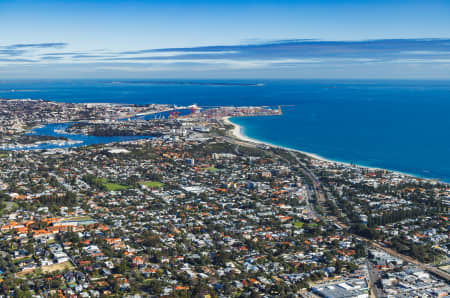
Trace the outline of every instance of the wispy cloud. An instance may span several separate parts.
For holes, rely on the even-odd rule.
[[[13,61],[22,62],[26,61],[31,62],[38,62],[42,59],[42,60],[46,60],[47,58],[41,58],[35,57],[38,53],[45,50],[52,49],[56,50],[61,49],[67,46],[67,43],[60,42],[58,43],[42,43],[24,44],[0,45],[0,56],[7,57],[15,57],[15,59],[6,59],[0,60],[3,62],[8,61],[12,62]],[[44,56],[50,56],[53,54],[48,54]]]
[[[117,53],[117,57],[112,60],[120,60],[124,61],[128,60],[141,61],[157,59],[162,60],[175,57],[179,59],[228,59],[240,60],[265,59],[269,60],[276,59],[323,59],[323,61],[331,59],[341,59],[342,62],[356,62],[366,60],[372,61],[376,60],[385,62],[390,60],[394,60],[407,55],[415,55],[415,59],[432,55],[439,55],[444,57],[450,57],[450,40],[446,39],[384,39],[382,40],[347,41],[294,40],[287,40],[275,41],[268,43],[261,43],[238,45],[222,45],[185,48],[172,48],[150,49],[138,51],[130,51]]]
[[[79,55],[88,54],[85,52],[51,52],[49,53],[45,53],[46,56],[68,56]]]
[[[409,55],[413,55],[426,56],[430,56],[445,55],[450,56],[450,51],[439,51],[423,50],[420,50],[416,51],[405,51],[400,54]]]
[[[165,48],[161,49],[145,50],[147,52],[182,52],[186,53],[197,52],[205,52],[210,53],[231,51],[239,56],[253,55],[254,56],[310,56],[308,57],[316,56],[351,57],[396,55],[405,51],[450,51],[450,39],[382,39],[380,40],[346,41],[297,40],[284,40],[267,43],[261,43],[241,45],[224,45],[200,47],[182,48]]]
[[[0,58],[0,62],[6,62],[10,64],[13,63],[25,63],[23,62],[29,63],[36,62],[36,61],[31,59],[17,58],[18,59],[12,58]]]
[[[7,46],[6,48],[10,49],[14,49],[33,48],[63,48],[67,46],[68,44],[63,42],[59,42],[57,43],[43,43],[23,44],[15,44]]]
[[[63,57],[57,56],[44,56],[40,57],[40,59],[45,60],[59,60],[63,59]]]
[[[79,67],[80,70],[83,65],[92,65],[91,71],[98,70],[104,72],[108,70],[132,72],[185,71],[193,70],[197,71],[244,70],[271,70],[276,69],[290,71],[320,66],[324,69],[352,69],[363,66],[381,69],[383,65],[395,65],[397,70],[402,64],[406,70],[408,66],[420,64],[425,65],[450,64],[450,39],[389,39],[350,41],[327,41],[310,39],[304,40],[299,40],[257,41],[245,44],[190,47],[145,49],[131,49],[127,51],[122,51],[87,49],[72,49],[69,44],[63,42],[53,43],[16,44],[0,46],[0,65],[28,64],[33,65],[46,65],[50,70],[52,66],[58,69]]]
[[[0,47],[0,55],[7,56],[19,56],[24,54],[25,52],[24,50],[8,49],[1,49]]]
[[[394,63],[423,63],[442,64],[450,64],[450,58],[446,59],[398,59],[391,61]]]
[[[56,49],[69,47],[67,43],[52,43],[18,44],[0,47],[0,54],[19,56],[32,56],[38,53],[43,57],[56,56],[62,56],[68,59],[76,59],[78,63],[83,59],[95,60],[99,62],[110,61],[137,61],[181,59],[188,60],[194,59],[199,60],[223,59],[244,60],[303,59],[351,59],[379,59],[380,61],[395,60],[401,57],[411,55],[415,58],[425,58],[432,55],[444,58],[450,56],[450,39],[389,39],[354,41],[324,41],[307,39],[309,40],[284,40],[261,43],[230,45],[219,45],[183,48],[166,48],[123,51],[116,52],[112,51],[100,53],[96,50],[49,52],[44,51],[49,48]]]

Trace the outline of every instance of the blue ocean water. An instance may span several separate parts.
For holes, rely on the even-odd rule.
[[[205,106],[224,105],[295,105],[283,107],[283,116],[238,118],[232,120],[243,127],[245,134],[253,138],[279,145],[317,154],[326,158],[369,166],[391,169],[429,178],[438,178],[450,183],[450,81],[350,80],[203,80],[189,80],[190,84],[167,80],[170,84],[154,82],[139,82],[95,80],[52,81],[0,81],[0,98],[29,98],[76,102],[105,102],[142,104],[153,103],[168,103],[180,105],[188,105],[194,103]],[[256,87],[255,83],[264,83]]]

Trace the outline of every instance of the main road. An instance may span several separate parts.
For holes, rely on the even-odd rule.
[[[450,274],[441,270],[437,268],[421,262],[415,259],[397,252],[397,251],[385,247],[366,238],[357,235],[353,235],[358,239],[367,243],[370,245],[387,253],[408,262],[412,263],[420,268],[429,272],[444,279],[448,282],[450,282]],[[308,176],[312,183],[316,198],[320,203],[325,205],[326,201],[325,196],[322,190],[321,183],[317,176],[303,163],[293,151],[287,150],[296,160],[301,167],[302,172],[307,176]],[[226,136],[222,138],[229,142],[240,145],[252,146],[257,147],[257,145],[253,143],[245,141],[240,140],[235,137],[231,136]],[[339,221],[338,218],[332,217],[328,217],[328,219],[333,219],[333,223],[334,223],[339,227],[345,230],[348,230],[348,226]],[[325,219],[323,215],[318,214],[314,208],[308,204],[308,205],[312,215],[320,219]]]
[[[377,243],[370,241],[369,239],[357,236],[357,238],[364,241],[369,243],[370,245],[387,253],[408,262],[412,263],[420,268],[438,276],[444,279],[448,282],[450,281],[450,274],[430,265],[421,262],[416,259],[410,257],[397,252],[397,251],[385,247]],[[295,157],[297,161],[302,167],[304,171],[312,181],[315,188],[316,196],[320,202],[325,202],[325,198],[323,193],[321,190],[321,185],[320,181],[315,174],[311,172],[305,164],[301,161],[299,159],[296,154],[291,151],[289,151],[291,155]],[[335,217],[335,223],[344,229],[348,227],[342,223]]]

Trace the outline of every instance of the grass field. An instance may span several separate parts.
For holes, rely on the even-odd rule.
[[[125,190],[131,188],[130,186],[113,183],[109,182],[106,178],[99,178],[95,180],[97,181],[97,182],[102,184],[106,189],[108,191],[112,191]]]
[[[140,184],[145,186],[149,188],[160,188],[164,186],[164,184],[160,182],[156,181],[147,181],[143,182],[140,182]]]
[[[125,190],[130,188],[130,186],[123,185],[115,183],[104,183],[103,185],[105,186],[108,191],[112,191]]]
[[[294,222],[292,223],[294,227],[298,228],[302,228],[304,224],[303,222]]]
[[[14,264],[15,262],[16,264],[20,262],[25,261],[31,260],[31,257],[27,256],[28,257],[25,257],[17,259],[14,260]]]

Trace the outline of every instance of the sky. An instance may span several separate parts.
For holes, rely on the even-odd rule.
[[[359,0],[271,1],[267,0],[189,1],[118,1],[82,1],[47,0],[31,1],[0,0],[0,79],[73,78],[385,78],[408,79],[450,79],[450,1],[382,0],[373,1]]]

